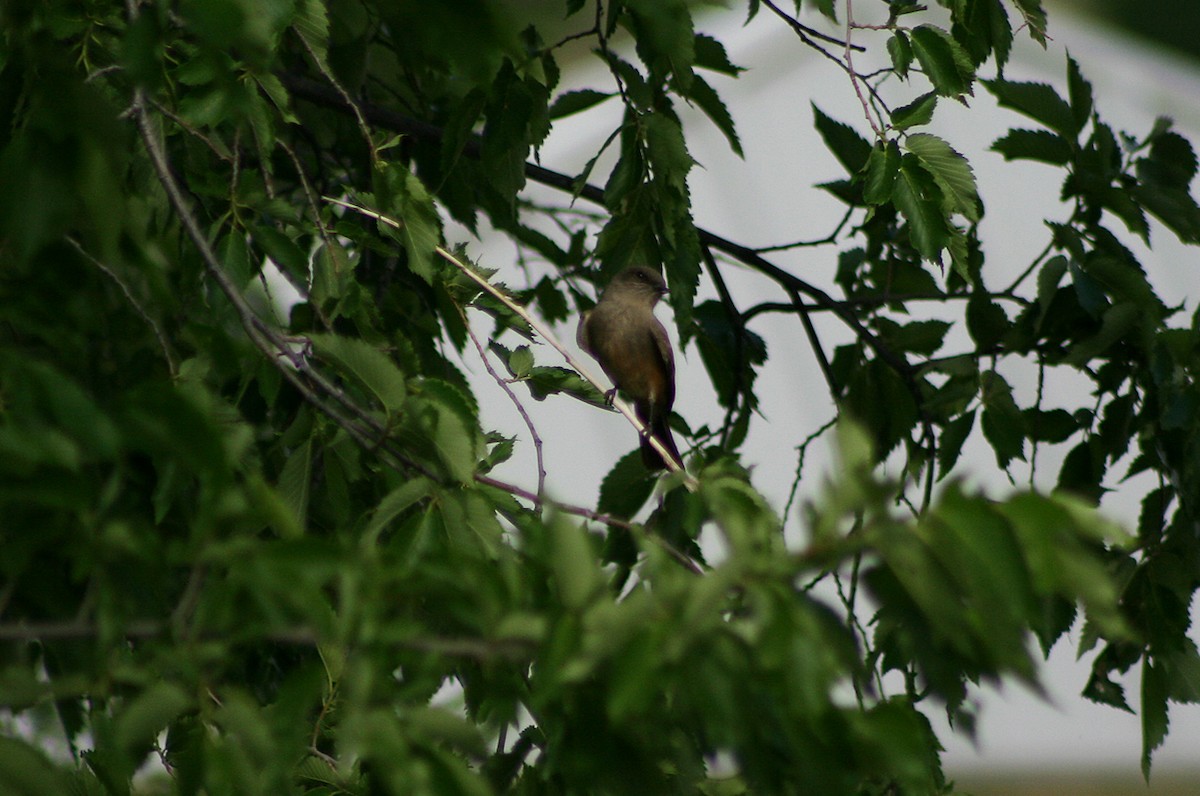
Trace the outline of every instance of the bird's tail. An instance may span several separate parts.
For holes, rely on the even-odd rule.
[[[682,460],[668,423],[668,415],[661,413],[654,413],[649,411],[649,407],[638,404],[636,408],[639,417],[651,432],[663,445],[676,461],[682,464]],[[648,438],[642,438],[640,444],[641,453],[644,465],[651,471],[666,469],[666,464],[661,455],[653,446]]]

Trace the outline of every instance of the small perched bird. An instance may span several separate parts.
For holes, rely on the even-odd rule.
[[[682,462],[668,424],[675,395],[673,351],[666,330],[652,312],[656,304],[667,291],[663,278],[656,270],[643,266],[633,266],[617,274],[604,291],[598,304],[581,318],[577,334],[578,345],[595,358],[614,385],[633,402],[637,416],[677,461]],[[666,464],[647,439],[641,439],[642,461],[649,470],[665,469]]]

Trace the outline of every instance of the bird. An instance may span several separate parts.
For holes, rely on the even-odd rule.
[[[617,389],[633,402],[636,414],[651,435],[659,440],[676,462],[682,462],[668,423],[675,397],[674,355],[666,329],[653,313],[654,307],[667,292],[666,284],[658,271],[642,264],[623,269],[612,279],[594,308],[582,315],[577,332],[577,345],[595,359],[615,386],[606,396],[611,400]],[[640,442],[642,461],[651,472],[667,467],[661,455],[644,436]]]

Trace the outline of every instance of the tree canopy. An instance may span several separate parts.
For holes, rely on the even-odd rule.
[[[1079,64],[1067,57],[1057,86],[1008,79],[1014,48],[1046,46],[1049,24],[1040,0],[941,0],[936,4],[748,0],[745,23],[792,30],[798,56],[828,58],[862,106],[857,118],[832,118],[814,92],[812,124],[845,173],[812,189],[844,207],[844,221],[817,247],[835,267],[819,278],[694,222],[689,184],[696,159],[680,108],[697,108],[740,156],[744,144],[725,101],[743,70],[685,0],[567,0],[537,4],[355,0],[9,0],[0,11],[0,292],[0,548],[0,783],[6,793],[472,794],[645,793],[952,793],[929,716],[944,711],[956,732],[973,732],[973,690],[1009,676],[1037,686],[1037,662],[1074,627],[1093,669],[1082,696],[1141,715],[1144,772],[1167,733],[1169,703],[1200,702],[1200,655],[1187,634],[1200,573],[1200,315],[1157,294],[1140,259],[1154,234],[1200,244],[1195,152],[1166,118],[1135,132],[1113,129]],[[564,336],[614,273],[635,262],[663,268],[680,345],[699,354],[724,419],[695,429],[673,417],[687,472],[647,474],[635,449],[614,465],[594,506],[563,504],[545,490],[536,402],[553,394],[605,408],[604,389],[540,343]],[[757,377],[775,352],[756,327],[766,314],[784,314],[815,357],[829,395],[830,423],[793,442],[796,459],[755,464],[796,473],[815,439],[834,441],[840,466],[813,502],[776,506],[757,489],[742,446],[760,417]],[[946,105],[988,95],[1013,114],[991,147],[1006,159],[1035,161],[1061,183],[1062,215],[1018,220],[1045,248],[1016,273],[978,232],[986,208],[969,161],[929,124]],[[538,149],[560,120],[616,105],[621,119],[580,174],[541,160]],[[965,485],[957,465],[968,439],[983,440],[1014,489],[1001,499]],[[521,247],[521,267],[445,241],[447,224],[497,230]],[[530,424],[514,439],[481,425],[480,403],[514,401]],[[775,300],[739,307],[724,278],[734,264],[761,276]],[[604,64],[603,83],[565,91],[560,84],[567,50]],[[1142,503],[1134,529],[1105,520],[1101,500],[1115,489]],[[538,451],[536,484],[500,472],[518,444]],[[1027,486],[1048,451],[1062,452],[1054,490]],[[852,340],[826,350],[813,317],[833,316]],[[1063,395],[1044,387],[1065,372],[1089,387]],[[1131,700],[1118,680],[1140,665],[1140,695]],[[532,183],[557,191],[559,203],[529,201]],[[493,374],[485,389],[465,376],[464,362]],[[1017,373],[1034,374],[1034,400],[1014,388]],[[706,561],[700,534],[719,537],[723,551]]]

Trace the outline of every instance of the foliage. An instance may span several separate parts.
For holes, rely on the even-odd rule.
[[[1008,80],[1003,70],[1015,46],[1046,45],[1047,21],[1039,0],[955,0],[930,9],[896,1],[868,28],[831,0],[805,3],[842,43],[764,0],[749,0],[748,24],[781,24],[841,65],[864,110],[851,124],[814,109],[814,125],[846,175],[821,186],[848,214],[826,245],[837,250],[837,277],[822,288],[693,223],[688,180],[694,162],[677,109],[685,102],[703,111],[739,155],[744,144],[718,91],[740,72],[719,40],[699,31],[684,0],[567,0],[523,17],[490,2],[14,0],[3,7],[0,158],[0,696],[9,725],[67,742],[58,757],[17,736],[0,738],[0,780],[6,793],[518,793],[949,793],[928,714],[944,710],[969,733],[972,687],[1010,675],[1036,684],[1033,638],[1046,653],[1082,620],[1080,654],[1095,654],[1086,697],[1131,710],[1115,676],[1141,664],[1145,770],[1168,730],[1167,704],[1200,700],[1200,657],[1187,635],[1200,566],[1200,321],[1158,297],[1128,241],[1163,233],[1200,243],[1193,147],[1164,120],[1139,136],[1113,131],[1074,60],[1060,88]],[[515,295],[550,324],[567,321],[613,273],[632,261],[663,264],[681,340],[698,348],[726,417],[720,428],[676,429],[693,443],[688,478],[672,474],[647,515],[653,483],[629,456],[604,481],[598,509],[557,504],[495,476],[515,442],[480,426],[478,401],[564,393],[603,405],[599,392],[569,369],[534,361],[530,321],[478,286],[439,245],[448,219],[508,234],[537,267]],[[785,545],[782,518],[756,489],[739,453],[757,413],[756,376],[770,354],[753,321],[783,306],[815,349],[828,385],[842,463],[820,498],[799,513],[803,543]],[[1049,222],[1045,250],[1004,288],[977,231],[985,207],[968,160],[927,127],[942,104],[986,92],[1023,119],[993,149],[1061,172],[1066,218]],[[985,440],[1003,473],[1055,446],[1066,451],[1053,494],[1021,489],[998,501],[965,488],[952,473],[971,436]],[[580,175],[530,161],[559,119],[620,102],[622,121]],[[1010,369],[1024,362],[1042,379],[1067,370],[1090,383],[1091,394],[1064,405],[1020,402]],[[1104,494],[1132,473],[1151,481],[1135,533],[1122,533],[1093,510]],[[559,58],[580,40],[608,67],[609,85],[561,91]],[[721,275],[734,261],[762,273],[785,302],[738,308]],[[477,396],[455,361],[476,354],[501,360],[514,386]],[[825,353],[808,315],[831,311],[855,340]],[[561,207],[534,206],[522,194],[531,179],[563,192]],[[715,528],[727,552],[706,563],[697,539]],[[300,297],[279,317],[275,269]],[[952,328],[965,328],[973,348],[947,353]],[[481,311],[496,324],[486,345],[471,324]],[[943,308],[948,320],[912,317],[921,301]],[[869,75],[855,64],[875,52],[889,65]],[[602,207],[595,217],[568,207],[570,199]],[[880,475],[884,460],[901,463],[898,481]],[[696,303],[702,278],[721,298]]]

